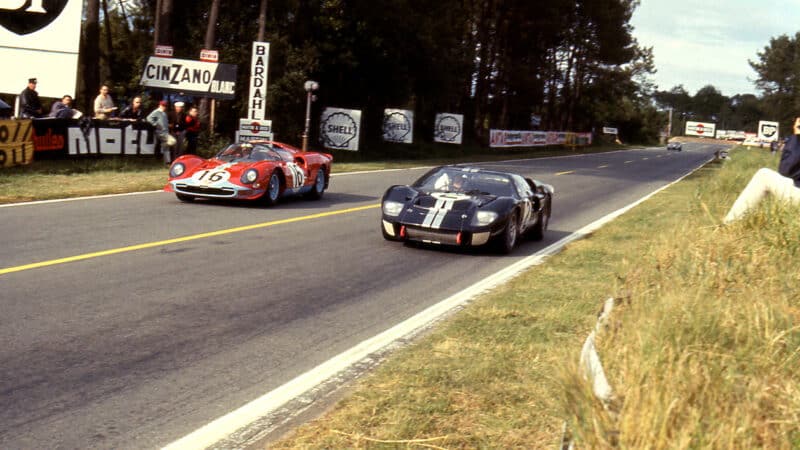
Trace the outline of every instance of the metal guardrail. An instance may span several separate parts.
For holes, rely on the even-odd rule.
[[[603,306],[598,315],[598,319],[594,329],[590,333],[583,344],[579,360],[579,367],[585,380],[591,384],[593,395],[603,403],[604,407],[608,410],[615,398],[614,391],[608,381],[599,355],[596,348],[596,337],[601,328],[606,326],[608,322],[615,305],[615,298],[608,298],[603,304]],[[565,420],[562,431],[562,437],[560,447],[561,450],[575,450],[575,444],[569,431],[567,423]]]

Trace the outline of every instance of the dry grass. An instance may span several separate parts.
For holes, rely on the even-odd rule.
[[[588,239],[570,245],[564,252],[466,308],[434,333],[393,356],[330,413],[303,427],[270,448],[549,448],[557,447],[565,418],[580,448],[795,448],[799,446],[800,383],[797,372],[800,337],[797,293],[800,262],[798,210],[771,203],[739,224],[722,228],[718,222],[756,168],[777,163],[765,153],[738,151],[730,163],[705,169],[633,210]],[[580,346],[593,325],[600,303],[611,294],[629,299],[600,339],[601,355],[618,397],[610,414],[592,396],[576,369]]]
[[[601,338],[600,353],[618,397],[616,405],[606,412],[579,386],[580,380],[566,374],[561,378],[568,394],[561,402],[581,445],[593,448],[617,445],[624,448],[800,448],[800,309],[797,292],[800,287],[800,209],[769,201],[747,218],[731,226],[720,226],[720,221],[738,193],[758,167],[775,166],[776,160],[763,151],[737,151],[732,162],[715,176],[699,179],[665,195],[689,194],[690,202],[673,199],[674,214],[681,217],[667,233],[654,235],[652,243],[642,257],[625,261],[619,268],[625,279],[619,286],[630,297]]]

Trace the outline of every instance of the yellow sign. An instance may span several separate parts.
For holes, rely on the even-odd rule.
[[[0,120],[0,167],[9,167],[17,165],[29,164],[33,161],[34,153],[33,128],[31,119],[25,120]]]

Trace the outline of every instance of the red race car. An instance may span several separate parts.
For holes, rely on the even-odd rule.
[[[304,151],[286,144],[272,141],[258,140],[231,144],[209,159],[204,159],[196,155],[184,155],[176,159],[170,167],[169,181],[163,190],[174,193],[182,201],[192,201],[196,198],[255,200],[261,201],[268,205],[273,205],[283,196],[302,194],[313,199],[320,199],[328,186],[333,156],[322,152]]]

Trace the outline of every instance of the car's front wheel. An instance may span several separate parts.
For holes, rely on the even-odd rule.
[[[280,196],[281,181],[277,171],[275,171],[270,176],[266,191],[264,193],[262,198],[264,203],[268,206],[272,206],[276,204]]]
[[[497,243],[499,251],[504,254],[510,254],[516,246],[519,235],[519,226],[516,211],[509,218],[503,232],[501,234]]]

